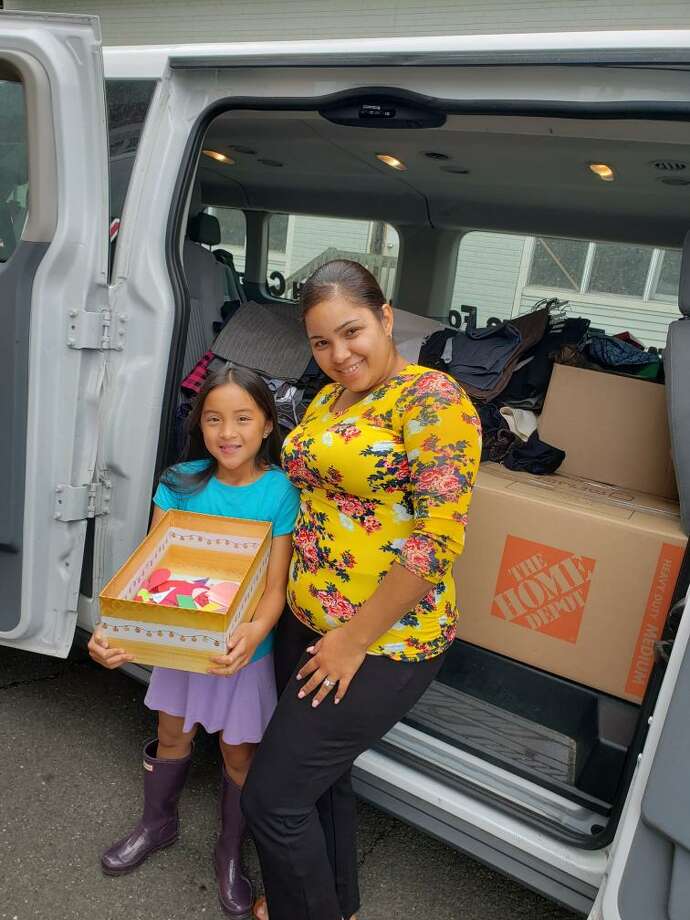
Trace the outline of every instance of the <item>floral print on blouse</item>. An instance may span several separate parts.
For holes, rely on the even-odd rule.
[[[301,506],[294,532],[294,550],[290,568],[288,602],[294,614],[306,625],[321,634],[349,620],[372,594],[395,562],[429,582],[429,593],[371,646],[368,652],[406,661],[418,661],[441,654],[455,637],[457,615],[453,563],[462,550],[468,510],[481,452],[481,428],[475,409],[459,385],[445,374],[411,364],[360,401],[339,413],[332,408],[344,390],[340,384],[329,384],[316,396],[300,424],[288,436],[283,447],[283,466],[293,484],[301,490]]]

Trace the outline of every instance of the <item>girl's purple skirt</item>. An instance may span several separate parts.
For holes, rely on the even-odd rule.
[[[270,653],[251,663],[230,677],[193,673],[158,667],[154,667],[145,701],[147,708],[184,718],[184,731],[189,732],[195,724],[201,724],[208,733],[222,732],[222,740],[229,745],[260,741],[276,706],[276,693],[273,654]]]

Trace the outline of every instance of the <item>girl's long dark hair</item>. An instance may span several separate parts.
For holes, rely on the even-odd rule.
[[[257,456],[257,465],[264,469],[280,465],[280,440],[277,414],[273,395],[260,375],[251,369],[235,366],[230,366],[220,371],[209,375],[194,402],[190,413],[185,420],[185,442],[181,453],[180,462],[205,459],[210,462],[202,469],[188,473],[171,466],[161,475],[160,482],[178,493],[194,493],[200,491],[216,473],[218,463],[205,447],[200,422],[205,399],[213,389],[231,383],[235,384],[248,393],[268,420],[272,422],[272,430],[263,441]]]

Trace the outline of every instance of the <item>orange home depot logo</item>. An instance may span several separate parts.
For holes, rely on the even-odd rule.
[[[595,565],[595,560],[549,546],[509,535],[506,539],[491,611],[494,616],[563,640],[576,643]]]

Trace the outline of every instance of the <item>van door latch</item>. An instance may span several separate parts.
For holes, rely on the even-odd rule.
[[[68,347],[74,349],[115,350],[121,351],[124,347],[127,318],[126,314],[114,314],[109,308],[105,307],[97,310],[70,310],[68,319],[67,338]]]
[[[105,474],[101,473],[97,481],[85,485],[77,486],[66,484],[57,484],[55,491],[56,498],[54,518],[62,522],[68,522],[89,519],[109,513],[112,487],[110,480]]]

